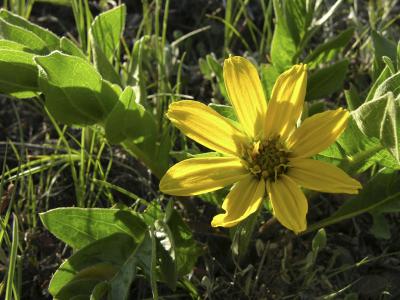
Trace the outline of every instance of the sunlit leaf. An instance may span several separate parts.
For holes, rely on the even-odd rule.
[[[73,124],[84,125],[102,122],[111,111],[118,100],[118,96],[107,82],[103,81],[101,77],[92,65],[82,58],[68,55],[56,51],[47,56],[36,56],[35,60],[39,67],[39,85],[46,97],[46,106],[52,115],[60,122],[68,124]]]
[[[0,49],[0,93],[8,94],[20,98],[26,98],[33,97],[38,94],[37,75],[38,71],[33,59],[33,54],[16,50],[4,49]]]
[[[400,96],[395,99],[393,93],[390,92],[378,98],[374,98],[374,99],[361,105],[353,114],[354,119],[362,132],[367,136],[374,137],[380,140],[382,145],[388,148],[394,157],[399,161],[399,155],[400,147],[399,143],[400,133]]]
[[[113,62],[114,56],[118,57],[118,53],[120,48],[120,39],[122,36],[125,24],[126,10],[125,4],[116,7],[98,15],[94,20],[91,26],[90,32],[92,44],[93,44],[94,58],[95,65],[97,69],[104,78],[114,83],[120,83],[120,79],[113,66]]]
[[[143,237],[146,230],[146,227],[139,215],[132,211],[115,209],[87,208],[58,208],[39,214],[43,223],[50,232],[70,246],[76,249],[79,249],[95,241],[119,232],[124,233],[133,237],[136,242],[140,241]]]

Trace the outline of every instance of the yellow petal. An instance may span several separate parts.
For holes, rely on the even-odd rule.
[[[356,180],[352,178],[342,170],[335,166],[320,161],[309,159],[297,159],[290,162],[291,167],[287,175],[300,185],[306,188],[322,192],[333,193],[337,193],[358,194],[358,189],[362,188],[361,184]]]
[[[253,213],[257,211],[262,201],[265,191],[265,184],[264,180],[257,180],[254,176],[249,174],[248,176],[236,184],[229,193],[223,203],[222,207],[226,213],[217,215],[214,217],[211,223],[213,227],[221,226],[224,227],[230,227],[234,226],[246,218]]]
[[[263,127],[266,112],[267,108],[266,101],[261,83],[255,66],[245,58],[237,56],[233,56],[225,60],[223,70],[225,84],[231,103],[235,110],[239,120],[247,134],[251,137],[255,137],[261,134]]]
[[[316,114],[306,119],[287,141],[287,146],[293,153],[293,157],[309,157],[319,153],[331,145],[342,133],[345,129],[347,125],[349,113],[341,108],[336,110],[324,111],[326,112]]]
[[[197,101],[185,100],[170,104],[167,116],[173,124],[181,130],[185,135],[208,148],[225,154],[234,155],[240,155],[241,151],[241,144],[244,143],[244,135],[223,117],[209,107]]]
[[[192,158],[179,162],[169,169],[160,181],[160,189],[163,193],[180,196],[184,196],[195,195],[205,193],[219,189],[236,182],[247,176],[248,172],[243,166],[238,158],[234,157],[203,157],[201,158]]]
[[[307,83],[307,69],[306,65],[299,64],[292,67],[292,68],[280,75],[274,85],[265,120],[265,136],[268,137],[280,134],[279,135],[285,138],[295,129],[296,123],[302,113]]]
[[[303,193],[295,182],[285,175],[282,175],[277,181],[273,182],[267,181],[267,187],[269,196],[275,216],[280,223],[287,228],[295,232],[296,234],[306,230],[307,225],[306,216],[308,209],[308,203]]]

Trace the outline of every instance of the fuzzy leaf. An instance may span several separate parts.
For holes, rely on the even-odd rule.
[[[400,96],[395,99],[393,93],[389,92],[388,93],[380,97],[365,103],[359,107],[356,111],[353,112],[353,117],[361,131],[367,136],[379,139],[382,145],[388,148],[397,161],[400,161],[399,155],[400,147],[399,143],[400,131]]]

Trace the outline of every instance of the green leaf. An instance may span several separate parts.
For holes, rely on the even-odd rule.
[[[128,210],[92,208],[56,208],[40,214],[41,220],[46,228],[53,234],[67,244],[75,249],[79,249],[95,241],[111,235],[118,232],[121,232],[132,236],[136,242],[142,240],[147,227],[138,214],[132,211]]]
[[[373,46],[373,48],[375,52],[375,63],[374,61],[375,67],[374,74],[380,74],[384,67],[384,63],[382,59],[383,55],[389,57],[396,65],[397,57],[397,53],[396,44],[390,40],[384,37],[384,36],[373,30],[371,34]]]
[[[272,41],[271,48],[271,59],[274,66],[279,73],[281,73],[293,64],[293,61],[296,54],[298,45],[295,38],[293,37],[287,21],[290,17],[286,14],[285,6],[286,2],[282,4],[282,1],[274,0],[273,2],[276,20],[275,28]]]
[[[138,245],[131,236],[120,233],[116,233],[112,235],[96,241],[88,245],[76,252],[62,264],[53,276],[49,286],[49,292],[56,298],[61,300],[68,299],[80,295],[90,295],[98,284],[104,281],[109,282],[109,299],[125,299],[127,298],[131,283],[135,277],[137,260],[136,253]]]
[[[57,121],[68,124],[86,125],[103,122],[118,101],[118,95],[106,81],[105,82],[90,63],[81,58],[64,54],[60,52],[56,51],[47,56],[36,56],[35,60],[39,68],[39,85],[46,97],[45,105]]]
[[[350,87],[344,91],[345,93],[346,102],[349,109],[350,110],[354,110],[356,109],[363,103],[357,90],[355,86],[351,83],[350,82]]]
[[[120,46],[120,40],[122,36],[125,24],[126,10],[125,5],[120,5],[97,16],[92,23],[90,31],[94,54],[94,61],[96,68],[104,78],[114,83],[120,84],[120,78],[118,74],[115,70],[112,64],[115,56],[118,58]]]
[[[266,98],[268,98],[266,100],[270,99],[272,93],[273,87],[276,81],[280,74],[279,73],[272,64],[261,64],[260,67],[260,74],[261,80]]]
[[[367,136],[379,139],[382,145],[388,148],[397,161],[400,161],[399,153],[400,149],[399,141],[400,135],[400,95],[395,100],[392,93],[388,91],[388,93],[380,97],[365,103],[359,107],[356,111],[353,112],[353,117],[361,131]]]
[[[8,40],[24,45],[28,48],[33,52],[37,54],[46,54],[50,51],[45,41],[40,38],[34,33],[26,29],[12,24],[8,22],[1,18],[0,19],[0,38]]]
[[[122,142],[123,147],[131,154],[144,162],[147,167],[159,178],[164,174],[168,167],[169,159],[169,151],[171,146],[170,135],[165,131],[162,136],[158,136],[156,122],[153,115],[149,112],[140,104],[136,102],[138,100],[132,87],[127,87],[121,95],[120,101],[106,121],[106,133],[111,142]]]
[[[317,159],[321,159],[330,163],[336,164],[350,173],[359,173],[363,172],[374,165],[378,165],[392,169],[399,169],[400,165],[390,153],[380,143],[378,139],[372,137],[368,137],[361,132],[353,118],[351,118],[346,129],[334,145],[333,143],[329,148],[322,152],[317,157]]]
[[[69,39],[65,37],[62,37],[60,40],[60,48],[63,53],[68,54],[74,56],[80,57],[84,59],[87,59],[86,55],[85,55],[79,47],[79,46]]]
[[[339,51],[345,47],[349,42],[353,36],[354,32],[354,28],[348,28],[326,42],[320,45],[314,50],[304,59],[304,63],[307,63],[310,68],[315,68],[319,64],[328,62],[332,61]]]
[[[236,256],[240,261],[244,258],[248,251],[251,240],[253,236],[254,229],[257,222],[257,218],[259,214],[259,210],[254,213],[247,218],[232,229],[231,230],[232,243],[231,246],[232,254]]]
[[[373,224],[371,228],[370,227],[370,231],[376,238],[385,239],[390,239],[391,235],[390,231],[390,227],[385,217],[382,213],[372,213],[373,220]]]
[[[395,99],[396,98],[400,95],[400,72],[397,73],[384,80],[376,89],[374,95],[372,99],[375,99],[383,96],[390,92],[394,95]]]
[[[325,248],[327,241],[326,231],[322,228],[318,230],[312,241],[312,250],[313,252],[317,252],[322,249]]]
[[[197,259],[202,252],[202,250],[194,239],[191,229],[185,223],[182,218],[176,210],[173,210],[171,215],[167,223],[170,229],[172,234],[175,247],[175,251],[177,270],[178,278],[189,273],[192,271]]]
[[[134,102],[136,101],[136,98],[134,90],[132,87],[128,86],[119,97],[119,100],[111,112],[108,116],[106,120],[105,126],[105,130],[107,138],[111,143],[116,144],[120,143],[127,138],[127,136],[124,129],[123,122],[128,109],[130,108],[134,108],[135,106]],[[131,120],[134,124],[134,120]]]
[[[307,89],[306,98],[308,101],[328,97],[333,93],[338,91],[342,88],[344,80],[346,76],[348,65],[349,64],[348,60],[343,60],[325,68],[320,69],[316,71],[309,77]]]
[[[219,91],[224,98],[229,102],[229,100],[225,86],[223,75],[223,68],[219,62],[217,60],[214,55],[215,54],[210,54],[206,56],[206,60],[210,70],[211,70],[212,74],[216,78],[219,90]]]
[[[150,284],[153,294],[153,298],[157,298],[158,293],[157,286],[157,276],[156,272],[157,260],[157,248],[156,239],[151,228],[150,228],[144,239],[137,251],[138,266],[142,269],[144,273],[147,277],[150,282]]]
[[[157,220],[154,225],[154,230],[153,232],[157,241],[157,256],[160,267],[161,279],[168,284],[166,285],[171,289],[175,291],[178,277],[177,276],[176,256],[175,251],[176,247],[174,241],[173,234],[171,230],[167,224],[161,220]]]
[[[37,78],[38,71],[33,59],[33,54],[21,51],[6,49],[0,49],[0,93],[8,94],[20,98],[28,98],[36,96],[38,91]]]
[[[113,143],[119,143],[126,139],[127,139],[136,144],[143,150],[143,152],[150,156],[154,156],[156,152],[156,144],[155,140],[156,132],[156,124],[152,115],[146,111],[144,107],[137,102],[138,100],[135,91],[132,87],[128,86],[120,96],[119,101],[107,118],[105,127],[107,138]]]
[[[164,221],[168,226],[172,235],[172,239],[175,246],[175,253],[178,277],[185,275],[192,271],[198,257],[202,252],[202,250],[193,238],[192,232],[182,219],[182,218],[176,210],[172,210],[171,214],[168,220],[164,220]],[[164,215],[158,205],[153,205],[148,207],[143,216],[146,223],[151,226],[158,220],[162,220],[164,219]]]
[[[136,41],[135,42],[132,51],[130,62],[126,76],[128,77],[125,80],[128,85],[138,86],[140,91],[136,91],[140,99],[139,104],[145,105],[147,101],[147,96],[146,83],[145,78],[143,72],[143,64],[146,60],[143,59],[143,49],[146,43],[148,43],[150,38],[149,36],[144,36]]]
[[[211,104],[207,105],[217,112],[222,116],[232,121],[238,122],[238,120],[235,112],[232,106],[225,105],[221,104],[209,103]]]
[[[390,70],[389,67],[386,66],[382,71],[378,78],[375,81],[371,87],[366,98],[365,102],[371,101],[375,96],[375,93],[378,87],[392,75]]]
[[[31,52],[31,50],[24,45],[13,41],[8,40],[0,39],[0,49],[13,50],[27,52]]]
[[[47,48],[51,51],[59,49],[60,39],[54,33],[27,20],[16,14],[14,14],[6,10],[2,9],[0,11],[0,18],[11,24],[32,32],[45,43]]]
[[[96,47],[99,47],[110,62],[116,53],[117,54],[118,50],[120,46],[120,39],[123,33],[125,25],[126,10],[126,6],[123,4],[98,15],[94,20],[91,26],[91,30],[90,32]]]
[[[347,219],[352,218],[360,214],[377,209],[382,206],[390,203],[394,203],[400,201],[400,178],[396,172],[391,173],[380,173],[373,177],[363,188],[360,193],[360,194],[345,202],[336,212],[329,217],[321,221],[310,226],[306,231],[309,232],[319,228],[334,224]]]

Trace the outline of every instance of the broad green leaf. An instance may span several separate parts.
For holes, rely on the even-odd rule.
[[[80,48],[74,42],[69,39],[65,37],[62,37],[60,40],[60,49],[63,53],[68,54],[74,56],[80,57],[84,59],[88,59],[87,58]]]
[[[155,140],[156,132],[156,124],[152,115],[148,112],[145,109],[141,104],[137,103],[138,99],[134,90],[132,87],[128,86],[120,96],[119,100],[106,120],[106,134],[108,139],[113,143],[119,143],[126,139],[128,139],[135,144],[150,157],[155,155],[156,151],[156,144]]]
[[[368,137],[362,133],[353,119],[351,118],[346,129],[336,142],[327,149],[320,153],[317,158],[337,165],[351,173],[359,173],[363,172],[374,165],[379,165],[393,170],[400,169],[400,165],[390,153],[389,151],[382,146],[377,138]]]
[[[400,133],[400,95],[395,99],[392,93],[388,91],[388,93],[380,97],[365,103],[359,107],[356,111],[353,111],[353,117],[360,129],[365,135],[379,139],[382,145],[388,148],[398,162],[400,159],[399,155],[400,147],[399,143]]]
[[[359,195],[358,195],[351,199],[346,201],[333,215],[317,223],[311,225],[306,231],[309,232],[319,228],[328,226],[350,218],[352,218],[360,214],[377,209],[382,206],[400,201],[400,178],[396,172],[388,173],[389,174],[380,173],[375,176],[364,186]]]
[[[134,90],[132,87],[128,86],[123,92],[120,96],[118,101],[111,112],[108,116],[106,120],[105,126],[105,130],[107,138],[111,143],[116,144],[120,143],[127,138],[123,125],[123,121],[125,118],[126,113],[129,108],[135,107],[135,104],[130,102],[135,102],[136,98]],[[131,121],[135,123],[135,120],[131,120]]]
[[[101,78],[101,77],[90,63],[81,58],[64,54],[60,52],[56,51],[47,56],[36,56],[35,60],[39,68],[39,85],[46,97],[45,105],[57,121],[68,124],[86,125],[103,122],[118,101],[118,96],[108,83]]]
[[[91,292],[90,299],[91,300],[103,300],[109,290],[109,284],[105,282],[100,282],[95,286]]]
[[[192,271],[198,257],[202,252],[202,250],[193,238],[192,232],[182,219],[182,218],[176,210],[172,210],[171,214],[168,220],[164,220],[164,215],[158,205],[155,204],[149,207],[148,207],[143,216],[146,223],[151,226],[158,220],[163,220],[168,226],[172,235],[173,242],[175,246],[175,253],[178,277],[185,275]]]
[[[37,54],[47,54],[49,51],[48,44],[40,38],[34,33],[26,29],[12,24],[8,22],[1,18],[0,19],[0,38],[8,40],[24,45],[28,48],[33,52]]]
[[[287,21],[289,17],[286,12],[285,7],[286,2],[283,2],[279,0],[274,0],[273,2],[276,20],[275,28],[272,41],[271,48],[271,59],[274,66],[279,73],[281,73],[286,69],[292,65],[293,65],[294,61],[293,61],[296,54],[298,45],[295,38],[292,34]],[[293,1],[293,3],[297,1]]]
[[[240,262],[246,255],[249,249],[249,246],[253,236],[254,229],[257,223],[257,218],[259,214],[259,210],[258,210],[236,226],[230,230],[230,234],[232,241],[231,248],[233,256],[234,254]]]
[[[27,52],[31,52],[31,50],[29,48],[22,44],[12,41],[8,40],[0,39],[0,49],[14,50],[19,51]]]
[[[267,99],[265,100],[267,101],[269,100],[272,93],[273,87],[276,81],[280,74],[279,73],[272,64],[261,64],[260,67],[260,74],[262,85],[263,85],[264,93]]]
[[[49,286],[49,292],[57,299],[66,300],[79,295],[85,295],[89,296],[97,285],[106,280],[109,284],[109,299],[126,299],[129,291],[130,285],[136,274],[136,267],[137,261],[136,252],[138,245],[131,236],[121,233],[114,233],[114,234],[89,244],[75,253],[61,265],[54,275]]]
[[[138,86],[140,91],[135,90],[137,95],[139,93],[140,104],[145,105],[147,101],[147,96],[146,83],[145,78],[143,72],[143,63],[146,61],[142,58],[143,56],[143,52],[144,44],[148,42],[150,38],[149,36],[144,36],[135,42],[132,51],[130,62],[127,73],[123,72],[123,74],[126,74],[127,78],[125,78],[125,82],[127,82],[127,85]]]
[[[228,101],[230,101],[229,100],[225,86],[223,75],[223,68],[219,62],[217,60],[214,55],[215,54],[210,54],[206,56],[206,60],[210,70],[212,71],[212,75],[215,76],[218,85],[219,91],[224,98]]]
[[[365,102],[371,101],[375,96],[375,93],[378,87],[385,81],[390,77],[392,76],[390,69],[386,66],[382,71],[378,78],[375,81],[371,87],[366,98]]]
[[[119,75],[112,64],[106,57],[102,50],[98,48],[98,47],[94,45],[93,47],[94,51],[94,64],[96,68],[103,77],[104,78],[112,83],[121,85],[121,81]]]
[[[9,23],[29,31],[33,33],[45,43],[47,48],[51,51],[59,49],[60,39],[54,33],[27,20],[16,14],[14,14],[6,10],[2,9],[0,11],[0,19],[2,19]]]
[[[168,167],[169,159],[169,151],[171,146],[170,135],[165,131],[162,136],[158,136],[156,122],[152,114],[145,109],[142,105],[136,102],[137,98],[135,93],[132,87],[127,87],[121,95],[121,100],[106,121],[106,133],[111,142],[122,142],[123,147],[131,154],[143,162],[159,179],[164,174]]]
[[[326,42],[320,45],[314,50],[304,59],[304,63],[308,64],[310,68],[315,68],[318,64],[323,63],[329,62],[333,60],[337,53],[347,45],[353,36],[354,32],[354,28],[348,28]]]
[[[156,220],[153,232],[155,237],[157,241],[157,256],[160,267],[161,279],[162,280],[167,283],[168,287],[174,290],[176,289],[177,279],[178,279],[177,275],[176,255],[175,250],[176,248],[172,232],[168,225],[164,221],[160,220]]]
[[[307,90],[306,99],[307,101],[329,97],[333,93],[338,91],[342,89],[344,80],[346,76],[348,65],[349,64],[348,60],[343,60],[325,68],[320,69],[314,72],[309,78],[307,85]]]
[[[40,214],[41,220],[47,229],[58,238],[75,249],[79,249],[95,241],[111,235],[118,232],[127,234],[132,236],[137,243],[143,238],[146,227],[139,215],[132,211],[128,210],[93,208],[57,208]]]
[[[173,210],[171,215],[167,223],[170,229],[172,234],[175,247],[175,251],[177,270],[178,278],[191,272],[199,256],[202,252],[201,248],[194,239],[192,232],[190,229],[182,219],[182,218],[176,210]]]
[[[5,49],[0,49],[0,93],[8,94],[20,98],[28,98],[36,96],[38,91],[37,79],[38,75],[37,76],[38,71],[33,59],[33,54],[21,51]]]
[[[122,36],[125,24],[126,10],[125,5],[120,5],[97,16],[94,20],[91,26],[90,32],[93,48],[95,65],[104,78],[114,83],[120,84],[120,78],[113,66],[114,57],[119,55],[120,44],[120,40]]]
[[[126,10],[126,6],[123,4],[98,15],[94,20],[91,26],[91,35],[96,46],[100,48],[106,57],[107,59],[111,61],[113,57],[117,52],[120,46],[120,39],[122,36],[125,25]]]
[[[286,22],[291,35],[296,45],[300,44],[304,36],[309,25],[310,25],[313,11],[313,1],[308,2],[303,0],[294,0],[290,1],[284,1],[282,2],[285,7],[283,11],[286,17],[284,21]]]
[[[396,99],[400,94],[400,72],[398,72],[398,73],[391,76],[382,82],[376,89],[374,94],[373,99],[376,99],[385,95],[389,92],[393,94]]]
[[[232,106],[225,105],[221,104],[209,103],[211,104],[207,105],[217,112],[222,116],[232,121],[238,122],[238,120],[235,112]]]
[[[390,227],[385,217],[382,213],[372,213],[373,223],[371,229],[370,227],[370,232],[377,238],[385,239],[389,239],[391,237],[390,228]]]
[[[396,65],[397,57],[397,53],[396,44],[379,33],[373,30],[371,34],[373,46],[373,48],[375,52],[375,63],[374,61],[375,68],[374,73],[376,78],[378,74],[380,74],[384,67],[384,63],[382,59],[383,55],[389,57]]]

